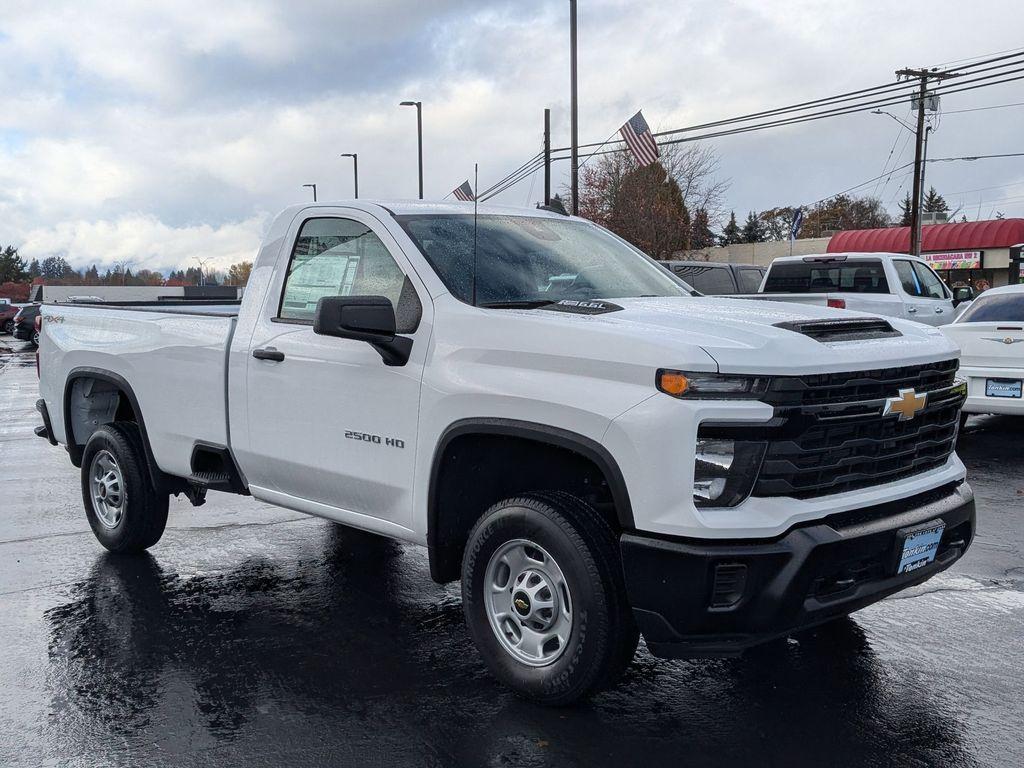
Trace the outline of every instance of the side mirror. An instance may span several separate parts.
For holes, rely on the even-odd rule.
[[[382,296],[331,296],[319,299],[315,312],[313,330],[317,334],[367,342],[377,350],[386,365],[401,366],[407,363],[412,347],[412,339],[397,335],[395,310],[390,300]]]
[[[972,301],[975,297],[973,288],[969,286],[961,286],[955,288],[953,292],[953,300],[954,306],[963,302]]]

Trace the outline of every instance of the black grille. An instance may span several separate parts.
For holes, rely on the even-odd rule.
[[[774,379],[768,394],[801,395],[801,402],[776,406],[777,426],[760,430],[768,445],[752,495],[806,498],[834,494],[897,480],[943,466],[954,449],[959,413],[965,397],[964,387],[955,385],[956,360],[931,365],[842,374]],[[882,416],[885,400],[897,394],[899,389],[913,387],[917,393],[930,392],[926,407],[913,418],[902,422],[896,415]]]
[[[881,399],[896,395],[901,388],[914,388],[918,393],[927,392],[952,386],[959,362],[955,359],[930,364],[844,373],[837,373],[775,378],[771,383],[764,399],[770,403],[778,405],[810,405]]]

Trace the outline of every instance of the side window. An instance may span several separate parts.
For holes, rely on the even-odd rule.
[[[736,271],[739,293],[757,293],[763,278],[764,272],[758,269],[746,268],[741,268]]]
[[[278,318],[312,322],[318,300],[326,296],[381,295],[391,300],[400,318],[411,301],[419,305],[412,287],[386,247],[367,225],[345,218],[319,218],[308,220],[303,224],[295,244],[283,290]]]
[[[905,293],[911,296],[918,297],[924,296],[924,292],[920,281],[910,261],[901,259],[893,262],[902,287]]]
[[[914,262],[912,266],[917,276],[922,288],[922,295],[927,298],[939,299],[943,299],[947,298],[945,290],[940,278],[925,264]]]

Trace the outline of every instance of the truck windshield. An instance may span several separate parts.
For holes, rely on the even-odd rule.
[[[476,274],[476,304],[481,305],[539,305],[564,299],[603,299],[646,296],[666,297],[691,295],[686,286],[630,247],[597,226],[579,221],[548,218],[485,214],[477,218],[475,270]],[[464,302],[472,303],[474,274],[474,216],[462,214],[401,215],[396,218],[453,295]]]

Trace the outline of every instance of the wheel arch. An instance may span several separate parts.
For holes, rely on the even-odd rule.
[[[84,448],[92,432],[80,442],[76,430],[76,422],[72,408],[76,383],[83,380],[93,380],[112,386],[119,396],[119,401],[112,413],[113,418],[103,423],[111,423],[127,420],[116,418],[129,410],[139,428],[147,467],[154,488],[163,487],[164,474],[156,463],[150,444],[141,408],[133,389],[127,380],[119,374],[105,369],[84,366],[71,369],[65,381],[63,396],[63,411],[66,446],[72,462],[76,467],[81,465]]]
[[[630,499],[624,477],[615,459],[605,447],[591,438],[569,430],[538,423],[502,418],[468,418],[453,423],[443,433],[437,444],[431,463],[427,505],[427,540],[432,578],[440,584],[458,579],[465,539],[469,529],[490,504],[478,509],[457,510],[451,515],[443,514],[444,496],[452,490],[446,486],[445,476],[453,446],[468,438],[502,440],[512,440],[521,447],[532,445],[546,449],[545,456],[576,456],[573,467],[589,466],[601,477],[614,510],[614,519],[608,520],[617,530],[632,531],[635,527]],[[545,490],[550,488],[519,488],[513,483],[514,492]]]

